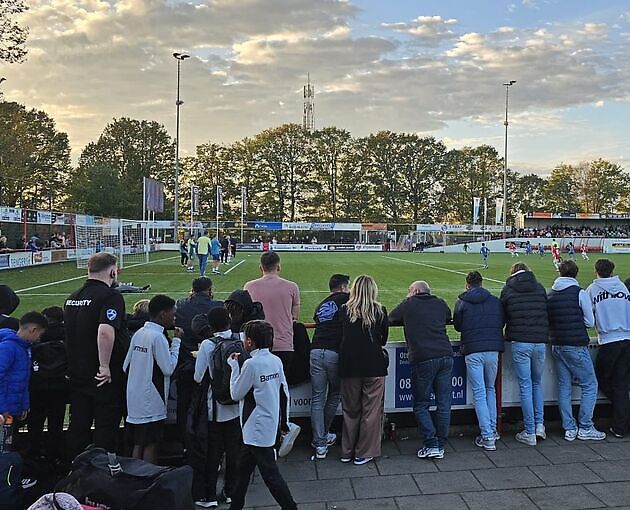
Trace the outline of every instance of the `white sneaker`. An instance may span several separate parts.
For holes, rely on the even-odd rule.
[[[436,447],[430,448],[424,447],[417,452],[418,458],[431,458],[442,459],[444,456],[444,450]]]
[[[578,430],[577,429],[574,429],[570,430],[566,430],[564,435],[564,439],[567,441],[571,442],[575,440],[578,434]]]
[[[536,437],[545,440],[547,436],[546,437],[546,432],[544,424],[537,424],[536,426],[535,433]]]
[[[35,486],[37,484],[37,480],[35,479],[26,478],[21,480],[21,485],[24,490],[28,489]]]
[[[328,447],[333,446],[336,442],[337,438],[337,434],[329,432],[326,437],[326,443]]]
[[[218,501],[213,501],[202,498],[202,499],[195,501],[195,505],[200,507],[203,508],[214,508],[218,507]]]
[[[537,438],[536,434],[530,434],[525,431],[518,432],[515,436],[516,441],[520,442],[529,446],[536,446],[537,442]]]
[[[328,451],[328,447],[326,446],[315,447],[315,455],[316,459],[325,459],[327,455]]]
[[[301,430],[301,427],[293,423],[289,422],[288,425],[289,430],[282,438],[280,447],[278,450],[278,456],[283,457],[289,454],[293,447],[293,445],[299,434]]]
[[[580,440],[595,440],[597,441],[606,439],[606,433],[598,430],[593,426],[587,429],[580,428],[577,433],[577,438]]]
[[[501,439],[501,436],[495,429],[493,437],[495,441],[497,441]]]

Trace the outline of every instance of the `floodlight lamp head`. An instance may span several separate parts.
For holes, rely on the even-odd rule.
[[[515,84],[516,82],[516,80],[511,80],[508,82],[504,83],[504,86],[511,86]]]
[[[179,60],[185,60],[186,58],[190,58],[190,55],[182,53],[177,52],[173,52],[173,57]]]

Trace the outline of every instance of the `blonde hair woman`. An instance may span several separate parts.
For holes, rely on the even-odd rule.
[[[388,322],[387,311],[377,300],[378,288],[371,276],[363,275],[356,278],[351,286],[349,301],[342,308],[342,316],[343,332],[339,355],[339,375],[341,382],[341,394],[343,414],[342,451],[341,462],[352,462],[356,465],[365,464],[381,454],[381,443],[385,379],[388,363],[383,349],[388,337]]]

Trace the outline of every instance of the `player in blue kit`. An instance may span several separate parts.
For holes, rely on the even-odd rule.
[[[482,258],[483,269],[488,269],[488,257],[490,252],[489,248],[483,242],[480,251]]]

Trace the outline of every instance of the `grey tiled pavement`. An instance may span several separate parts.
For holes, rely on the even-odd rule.
[[[473,437],[467,435],[450,438],[443,460],[420,460],[415,455],[419,441],[414,431],[404,430],[399,435],[409,434],[409,438],[383,442],[383,456],[363,467],[339,463],[339,447],[332,448],[327,459],[320,461],[311,461],[312,450],[304,445],[296,447],[288,457],[279,461],[280,468],[287,481],[300,510],[412,510],[416,509],[447,510],[508,509],[572,510],[596,508],[624,508],[630,510],[630,438],[622,439],[609,438],[602,442],[564,441],[559,430],[548,432],[548,439],[535,447],[527,447],[515,441],[511,432],[497,442],[497,452],[483,452],[472,444]],[[278,508],[257,473],[247,495],[246,507],[266,510]]]

